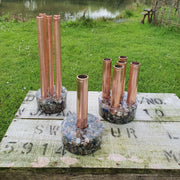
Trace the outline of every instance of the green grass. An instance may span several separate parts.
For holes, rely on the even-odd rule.
[[[101,91],[102,81],[102,59],[107,57],[112,59],[114,65],[120,55],[124,55],[129,56],[126,75],[126,90],[127,90],[129,71],[129,65],[131,61],[137,61],[141,63],[140,75],[139,77],[138,92],[155,93],[175,93],[180,97],[180,34],[176,32],[171,31],[166,28],[155,27],[146,23],[143,25],[139,23],[142,16],[133,20],[127,21],[123,23],[116,23],[113,21],[95,21],[87,23],[81,21],[65,23],[61,24],[62,58],[62,75],[63,85],[69,90],[76,91],[76,76],[79,74],[89,74],[89,91]],[[0,139],[3,137],[15,114],[29,90],[37,90],[40,86],[38,49],[36,23],[35,21],[22,23],[22,22],[9,21],[9,22],[0,21],[0,103]]]

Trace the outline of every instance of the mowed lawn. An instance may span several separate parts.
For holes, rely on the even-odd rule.
[[[76,76],[79,74],[87,74],[89,77],[89,91],[101,91],[102,81],[102,58],[112,58],[114,66],[120,55],[128,56],[128,63],[126,73],[126,91],[128,84],[130,61],[137,61],[141,63],[140,73],[138,87],[138,92],[155,93],[174,93],[180,97],[180,32],[171,31],[167,28],[163,28],[155,27],[146,23],[144,25],[140,24],[139,20],[130,20],[125,22],[119,23],[112,21],[99,21],[86,26],[79,23],[72,23],[62,22],[61,27],[62,59],[62,74],[63,86],[72,91],[76,91]],[[0,24],[0,106],[0,141],[4,135],[14,116],[26,95],[29,90],[36,90],[40,88],[39,65],[38,49],[36,21],[24,22],[25,23],[12,21],[8,22],[1,21]]]

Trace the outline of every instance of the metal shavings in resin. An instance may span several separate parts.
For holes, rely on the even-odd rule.
[[[62,141],[64,145],[64,148],[74,154],[81,155],[85,155],[90,154],[94,152],[99,149],[100,149],[101,139],[102,139],[101,134],[102,134],[103,126],[99,119],[96,117],[90,114],[88,114],[88,127],[84,129],[76,128],[77,118],[75,113],[71,114],[64,119],[62,123],[62,130],[61,128],[62,136]]]
[[[45,99],[41,98],[41,93],[40,89],[37,91],[36,96],[37,101],[38,105],[38,108],[43,112],[47,114],[52,114],[62,112],[66,107],[66,101],[67,91],[65,87],[62,87],[61,94],[61,99],[57,99],[55,96],[55,92],[53,96],[49,96],[46,98]]]
[[[126,103],[126,99],[127,97],[128,96],[124,95],[123,101],[121,106],[117,108],[112,108],[111,105],[111,99],[102,99],[102,94],[101,92],[98,99],[99,101],[99,113],[100,115],[103,119],[112,123],[119,124],[125,124],[131,122],[133,120],[134,120],[137,107],[137,104],[129,105],[129,107]]]

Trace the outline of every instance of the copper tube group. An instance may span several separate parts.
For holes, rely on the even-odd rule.
[[[123,102],[123,99],[125,87],[125,82],[126,66],[128,57],[126,56],[119,56],[119,61],[117,61],[117,65],[114,66],[113,71],[113,72],[112,93],[110,95],[111,75],[111,66],[112,60],[108,58],[103,59],[103,68],[102,87],[102,98],[109,99],[111,102],[111,107],[116,108],[120,106]],[[140,63],[136,62],[131,62],[130,68],[130,72],[128,88],[128,93],[126,103],[128,104],[132,104],[136,103],[137,86],[138,80],[139,71],[140,67]]]
[[[120,65],[115,65],[113,69],[113,76],[112,89],[111,104],[112,107],[115,108],[119,107],[120,103],[120,99],[123,93],[122,89],[123,77],[123,73],[124,67]]]
[[[53,46],[52,25],[52,16],[48,15],[47,16],[45,13],[41,13],[36,17],[37,21],[38,41],[39,53],[40,69],[41,89],[41,96],[42,98],[46,98],[49,93],[50,97],[54,95],[54,79],[53,50]],[[56,88],[55,93],[57,98],[61,97],[62,82],[61,73],[61,52],[60,31],[60,15],[54,15],[53,19],[54,21],[54,37],[55,57],[55,75],[56,83],[55,81]]]
[[[136,103],[136,100],[138,80],[140,65],[140,63],[136,62],[131,62],[130,69],[129,81],[128,88],[127,103],[128,104],[132,104]]]
[[[78,75],[77,78],[77,127],[83,129],[87,127],[87,120],[88,104],[88,76],[86,75]]]
[[[109,99],[110,97],[111,80],[111,66],[112,60],[108,58],[104,58],[106,59],[103,59],[103,71],[102,86],[102,98]]]

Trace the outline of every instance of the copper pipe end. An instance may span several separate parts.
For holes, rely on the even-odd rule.
[[[122,89],[121,85],[122,87],[123,77],[123,73],[124,67],[120,65],[115,65],[113,69],[113,75],[112,90],[111,103],[111,107],[115,108],[119,107],[120,103],[120,96],[121,98],[123,91],[122,93]]]
[[[109,99],[110,97],[111,80],[111,69],[112,59],[106,58],[104,59],[103,60],[103,70],[102,85],[102,98]]]
[[[60,18],[60,15],[55,15],[52,17],[56,18]]]
[[[48,61],[49,59],[48,64],[48,76],[49,80],[48,78],[49,84],[48,83],[49,90],[49,94],[52,95],[54,94],[54,74],[53,59],[53,45],[52,40],[53,42],[52,37],[52,17],[51,15],[47,15],[46,17],[47,29],[47,47]]]
[[[87,127],[87,120],[88,104],[88,76],[86,75],[78,75],[77,78],[77,127],[83,129]]]
[[[44,18],[39,16],[36,17],[37,25],[38,42],[39,53],[39,57],[40,73],[41,90],[41,96],[42,98],[46,98],[47,96],[47,88],[46,81],[47,83],[46,74],[46,65],[44,49],[45,46],[44,41]]]
[[[39,16],[43,16],[47,14],[45,13],[39,13]]]
[[[127,62],[128,57],[126,56],[119,56],[119,61],[126,61]]]
[[[125,86],[125,81],[126,67],[126,63],[128,62],[119,60],[118,62],[117,60],[117,65],[120,65],[124,67],[123,70],[122,84],[121,86],[122,88],[122,93],[120,99],[120,103],[123,99],[123,97]]]
[[[55,55],[55,77],[56,81],[55,79],[56,87],[56,97],[59,98],[61,97],[62,82],[61,69],[61,46],[60,29],[60,16],[55,16],[53,17],[54,25],[54,39]]]
[[[138,62],[131,62],[130,69],[129,81],[128,88],[127,103],[128,104],[132,104],[136,103],[136,99],[138,84],[138,79],[140,67],[140,63]]]

